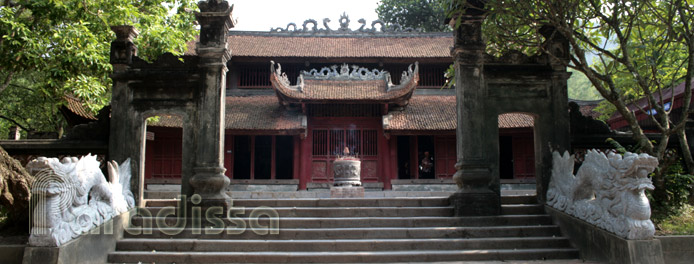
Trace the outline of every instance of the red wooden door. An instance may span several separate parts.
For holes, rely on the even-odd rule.
[[[154,132],[155,139],[152,143],[151,141],[152,147],[147,149],[153,151],[152,155],[146,155],[152,158],[151,167],[151,175],[152,178],[181,178],[182,148],[182,131],[179,129],[152,129]]]
[[[331,182],[333,179],[332,162],[340,156],[345,156],[345,146],[349,149],[350,155],[356,155],[361,161],[361,173],[362,181],[369,182],[374,182],[378,180],[377,147],[377,141],[378,131],[374,129],[344,129],[333,128],[329,129],[312,129],[312,163],[311,180],[314,182]]]
[[[434,156],[436,178],[451,178],[455,172],[456,152],[456,141],[454,136],[441,136],[435,138],[435,158]]]
[[[530,178],[535,177],[535,164],[534,145],[534,141],[532,136],[514,136],[512,149],[513,149],[514,171],[514,178]]]

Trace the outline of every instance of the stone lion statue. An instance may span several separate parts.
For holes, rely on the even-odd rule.
[[[574,157],[567,152],[562,155],[555,151],[553,155],[553,163],[552,176],[547,195],[547,204],[557,209],[574,216],[627,239],[652,239],[656,229],[650,219],[651,212],[649,202],[645,194],[646,189],[653,190],[654,186],[648,176],[658,165],[657,159],[647,154],[637,154],[628,152],[622,156],[614,153],[606,154],[591,149],[586,155],[583,163],[575,176],[573,175]]]
[[[34,174],[36,180],[32,186],[32,192],[35,205],[32,214],[32,228],[29,243],[34,246],[59,246],[116,216],[127,211],[135,205],[133,194],[130,190],[131,167],[129,158],[119,166],[115,161],[108,162],[109,182],[100,169],[100,163],[94,155],[88,155],[79,159],[74,157],[64,158],[60,161],[56,158],[49,158],[41,157],[31,161],[27,166],[27,170]]]

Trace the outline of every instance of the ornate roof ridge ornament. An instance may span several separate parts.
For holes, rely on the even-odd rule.
[[[418,65],[418,61],[413,62],[415,63],[409,65],[406,71],[403,71],[403,72],[400,79],[400,84],[398,85],[393,85],[390,79],[390,75],[388,75],[387,91],[397,90],[403,88],[407,84],[413,81],[413,78],[415,78],[414,82],[418,83],[418,72],[419,70]],[[413,67],[414,64],[414,69]]]
[[[354,65],[349,66],[346,62],[341,65],[336,64],[329,67],[323,67],[319,70],[314,68],[308,71],[301,71],[301,75],[306,79],[333,80],[380,80],[386,78],[390,79],[390,74],[388,71],[375,69],[371,70],[367,68]],[[388,75],[388,77],[384,76]]]
[[[271,62],[271,73],[270,80],[282,106],[295,106],[299,103],[307,102],[318,103],[327,103],[335,101],[370,102],[392,103],[402,106],[406,105],[417,85],[419,80],[418,67],[418,62],[411,64],[402,74],[401,82],[397,85],[393,84],[390,73],[384,70],[372,70],[354,65],[343,64],[306,71],[302,71],[298,76],[296,85],[291,85],[286,73],[282,72],[280,63]],[[351,90],[353,84],[355,89]]]
[[[297,85],[292,86],[286,74],[287,73],[282,72],[280,63],[276,63],[275,62],[271,60],[271,73],[277,77],[277,81],[283,85],[284,86],[292,90],[303,92],[303,88],[304,84],[303,79],[303,74],[300,75],[297,81]],[[278,66],[276,67],[275,68],[275,63]]]
[[[424,33],[421,28],[416,29],[409,27],[404,27],[401,25],[396,23],[388,25],[383,20],[375,20],[370,24],[370,28],[366,28],[367,24],[366,20],[362,18],[356,21],[362,25],[356,30],[352,30],[349,26],[350,20],[347,14],[343,13],[339,18],[340,28],[334,30],[330,28],[328,23],[332,21],[328,18],[323,18],[322,23],[324,28],[318,28],[318,22],[313,19],[308,19],[304,21],[301,28],[298,27],[296,23],[288,23],[286,28],[277,27],[269,29],[271,33],[281,33],[293,35],[313,35],[317,34],[332,35],[348,35],[369,34],[406,33],[411,33],[413,34]],[[376,27],[376,25],[380,25],[380,27]]]

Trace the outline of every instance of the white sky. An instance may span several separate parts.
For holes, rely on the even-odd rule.
[[[340,1],[332,0],[295,0],[291,1],[287,0],[229,0],[228,2],[234,5],[232,16],[237,20],[237,25],[231,30],[254,31],[268,31],[272,28],[278,27],[286,28],[287,24],[293,22],[300,28],[305,20],[312,19],[318,21],[318,27],[323,29],[322,22],[323,18],[328,18],[332,21],[329,24],[332,29],[339,28],[339,21],[340,16],[344,11],[349,16],[351,29],[355,29],[359,27],[358,19],[363,18],[367,21],[367,26],[372,21],[377,19],[376,9],[378,0],[344,0]]]

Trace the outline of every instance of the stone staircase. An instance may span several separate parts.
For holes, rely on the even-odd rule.
[[[357,263],[374,262],[423,262],[511,260],[577,259],[578,252],[560,232],[533,196],[502,196],[502,215],[479,217],[451,217],[452,213],[447,197],[417,197],[341,199],[234,199],[234,208],[244,207],[245,211],[235,210],[239,219],[223,219],[226,226],[237,227],[245,224],[247,230],[239,234],[206,234],[206,221],[202,220],[202,228],[194,228],[189,218],[184,229],[155,228],[151,234],[133,235],[139,228],[131,228],[117,244],[116,251],[109,254],[109,263],[173,263],[290,262],[298,263],[315,262]],[[256,222],[248,218],[256,208],[273,208],[279,216],[279,232],[274,234],[268,216],[262,216]],[[146,204],[154,216],[166,206],[175,207],[175,200],[151,200]],[[157,220],[171,226],[176,224],[176,218],[159,219],[138,216],[133,218],[132,225],[139,227],[151,219],[156,227]]]

